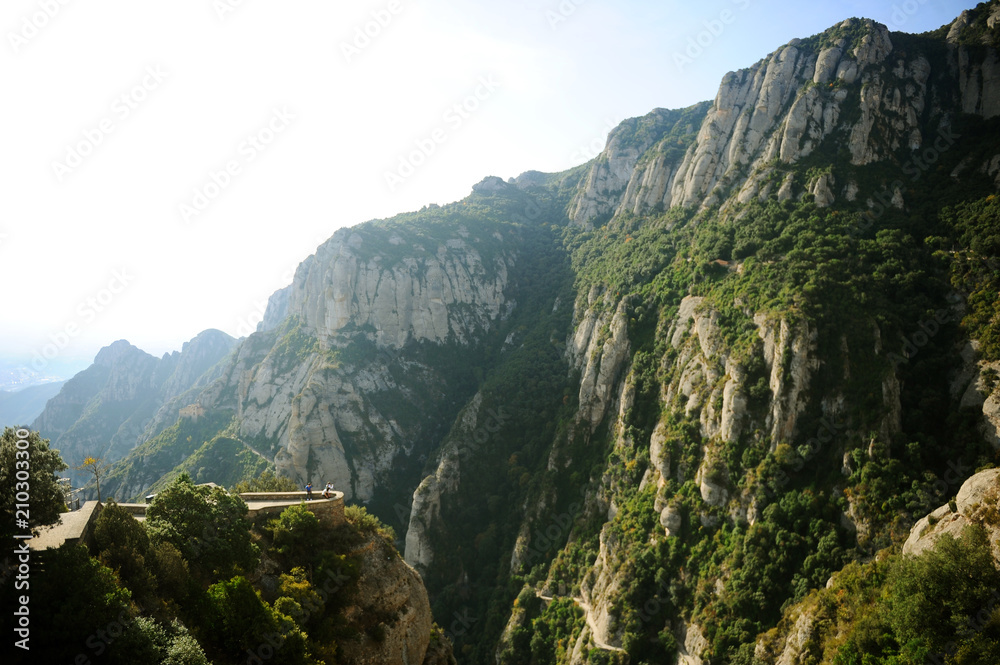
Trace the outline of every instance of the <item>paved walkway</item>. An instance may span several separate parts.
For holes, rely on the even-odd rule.
[[[30,549],[35,550],[42,550],[59,547],[68,541],[76,541],[81,538],[98,509],[99,503],[95,501],[88,501],[78,510],[61,514],[59,519],[56,523],[42,528],[37,536],[27,541]]]

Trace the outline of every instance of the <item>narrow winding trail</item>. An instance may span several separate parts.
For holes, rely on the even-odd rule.
[[[597,647],[606,650],[620,652],[624,652],[624,649],[603,642],[598,639],[596,629],[591,617],[591,606],[581,597],[574,596],[570,598],[584,611],[587,625],[590,630],[592,640]],[[537,590],[535,595],[543,601],[550,602],[555,598],[551,596],[546,596]]]

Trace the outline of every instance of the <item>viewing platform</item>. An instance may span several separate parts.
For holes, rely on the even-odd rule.
[[[261,514],[277,516],[288,507],[303,504],[317,517],[321,525],[332,528],[344,523],[344,492],[334,490],[329,498],[324,498],[322,491],[313,491],[310,500],[306,491],[290,492],[251,492],[238,494],[248,505],[247,519],[252,519]],[[42,550],[60,547],[64,544],[80,542],[90,545],[93,525],[105,505],[96,501],[87,501],[79,510],[63,513],[56,523],[42,528],[38,535],[27,541],[31,550]],[[144,521],[149,503],[119,503],[118,505],[139,521]]]

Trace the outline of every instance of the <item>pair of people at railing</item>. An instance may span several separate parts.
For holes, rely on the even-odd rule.
[[[332,483],[328,482],[325,487],[323,491],[322,495],[324,499],[328,499],[332,497],[333,491],[333,487]],[[310,482],[306,484],[307,500],[312,500],[312,483]]]

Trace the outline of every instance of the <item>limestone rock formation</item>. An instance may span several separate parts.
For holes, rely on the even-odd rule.
[[[908,538],[903,546],[903,553],[913,557],[932,547],[939,538],[946,534],[958,539],[966,526],[975,523],[981,524],[988,530],[990,541],[993,545],[993,556],[1000,563],[1000,525],[989,521],[984,522],[981,516],[982,511],[991,508],[995,511],[1000,499],[1000,469],[988,469],[972,476],[963,483],[955,498],[954,511],[950,505],[943,505],[917,522],[911,530]]]
[[[274,292],[269,298],[261,321],[257,327],[257,332],[262,332],[272,330],[278,327],[288,314],[288,307],[292,286],[290,285]]]
[[[337,334],[348,329],[373,328],[376,344],[399,349],[411,340],[442,342],[451,339],[465,343],[482,330],[489,329],[501,312],[511,259],[502,249],[495,259],[483,258],[474,243],[462,237],[461,228],[452,237],[434,247],[425,247],[411,240],[406,255],[395,261],[384,255],[385,249],[371,237],[367,239],[354,229],[342,229],[299,266],[289,295],[288,314],[299,318],[313,335],[334,344]]]
[[[405,542],[405,558],[408,564],[419,570],[427,571],[433,560],[433,552],[428,532],[434,523],[440,519],[441,494],[453,491],[457,488],[459,469],[459,460],[457,455],[446,455],[441,460],[435,473],[424,478],[414,492]]]
[[[903,147],[916,151],[952,134],[949,115],[940,111],[950,89],[934,87],[930,61],[895,49],[887,27],[869,19],[851,19],[809,40],[794,40],[751,67],[726,74],[710,108],[682,158],[663,149],[674,140],[656,143],[657,133],[664,131],[665,115],[661,111],[624,123],[609,136],[608,145],[590,168],[587,184],[571,205],[571,218],[581,225],[614,213],[644,214],[658,207],[727,205],[727,200],[746,204],[752,197],[788,199],[804,191],[795,191],[791,172],[775,190],[776,166],[796,163],[832,140],[847,146],[851,164],[864,165],[889,159]],[[958,78],[960,99],[955,102],[966,112],[989,118],[1000,113],[1000,61],[992,44],[980,53],[964,43],[968,23],[959,18],[951,28],[950,66]],[[806,184],[820,206],[830,205],[835,199],[833,173]],[[938,123],[927,127],[924,110],[931,106]],[[628,140],[636,134],[653,140]],[[636,123],[649,128],[637,132]]]
[[[698,130],[708,108],[707,102],[677,111],[658,109],[643,117],[626,120],[610,133],[606,147],[592,164],[584,182],[569,206],[569,217],[576,225],[590,226],[595,220],[626,211],[641,215],[657,209],[668,209],[673,203],[670,191],[679,161]]]
[[[359,558],[359,576],[357,582],[357,596],[343,614],[348,622],[367,629],[356,639],[338,641],[337,661],[352,665],[417,665],[424,663],[431,637],[433,619],[427,592],[419,574],[404,562],[397,552],[377,534],[373,534],[350,554]],[[432,662],[448,661],[448,650],[434,649]]]
[[[608,310],[598,314],[592,309],[587,310],[567,346],[573,364],[583,370],[579,392],[580,416],[595,429],[605,415],[613,397],[613,387],[624,365],[628,349],[627,327],[625,321],[625,302],[620,302],[613,313]],[[597,294],[592,292],[591,304],[597,302]]]

